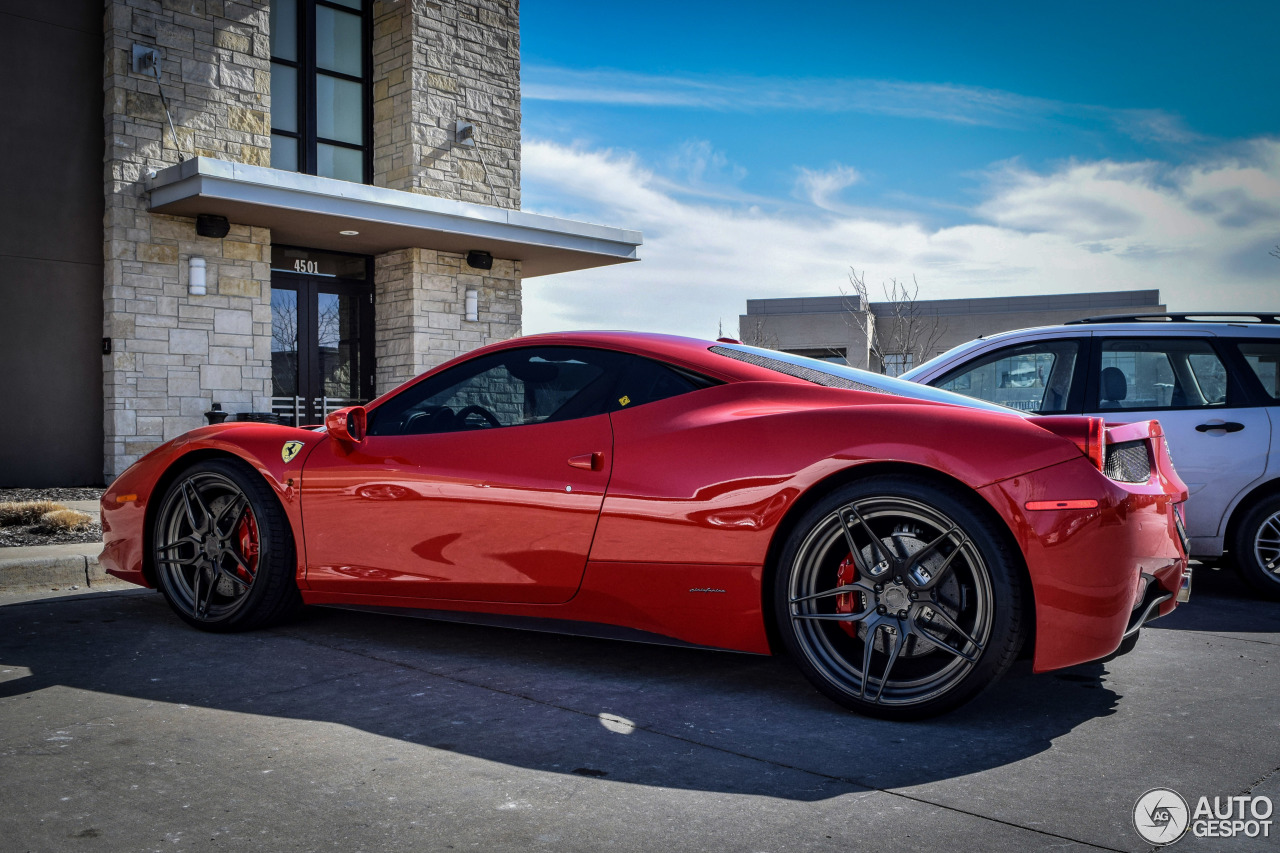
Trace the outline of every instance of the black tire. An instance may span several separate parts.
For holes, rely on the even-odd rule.
[[[1280,599],[1280,494],[1273,494],[1254,503],[1241,519],[1231,545],[1233,561],[1244,580],[1265,596]]]
[[[279,501],[258,473],[243,463],[227,459],[202,461],[182,471],[166,490],[153,521],[151,547],[157,585],[174,611],[187,623],[199,629],[214,632],[242,631],[278,624],[293,615],[302,604],[296,581],[296,554],[291,530]]]
[[[775,578],[775,619],[784,645],[817,690],[854,711],[885,719],[914,720],[945,713],[968,701],[995,682],[1015,660],[1025,638],[1023,588],[1018,564],[992,522],[973,508],[974,498],[962,491],[913,476],[874,476],[836,489],[805,514],[793,530],[781,554]]]

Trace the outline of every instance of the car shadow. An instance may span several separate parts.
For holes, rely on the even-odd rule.
[[[1083,723],[1114,714],[1119,696],[1103,683],[1106,664],[1091,664],[1036,677],[1022,661],[992,689],[956,712],[924,722],[894,723],[850,714],[814,691],[786,659],[553,635],[314,608],[285,628],[245,634],[212,635],[189,629],[173,616],[158,595],[98,595],[0,608],[0,704],[53,687],[76,688],[120,697],[345,726],[404,742],[512,766],[654,786],[815,800],[847,793],[851,787],[898,788],[962,776],[1014,763],[1048,750],[1053,741]]]
[[[1280,630],[1280,602],[1268,600],[1244,581],[1232,567],[1215,568],[1193,563],[1193,587],[1190,601],[1181,605],[1172,613],[1151,623],[1143,629],[1178,630],[1235,634],[1258,633],[1274,633]],[[1199,602],[1213,600],[1213,607],[1198,606]]]

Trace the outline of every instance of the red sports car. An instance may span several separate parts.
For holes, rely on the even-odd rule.
[[[841,366],[732,342],[601,331],[531,336],[485,347],[434,369],[364,406],[334,411],[321,429],[234,422],[193,430],[150,453],[120,476],[103,496],[104,564],[117,577],[159,589],[182,620],[211,632],[249,629],[278,622],[306,603],[764,653],[786,648],[817,689],[850,708],[886,718],[919,718],[955,708],[998,679],[1027,643],[1037,672],[1098,659],[1130,646],[1143,622],[1171,611],[1190,588],[1179,512],[1188,492],[1174,472],[1156,421],[1108,428],[1097,418],[1027,416],[987,403]]]

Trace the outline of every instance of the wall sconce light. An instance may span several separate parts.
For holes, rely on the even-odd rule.
[[[474,124],[461,120],[455,121],[454,140],[454,144],[467,147],[475,147],[475,141],[474,137],[475,129]]]
[[[206,294],[206,262],[204,258],[193,256],[189,258],[189,294],[201,296]]]
[[[465,319],[468,321],[478,321],[478,290],[470,289],[465,292]]]

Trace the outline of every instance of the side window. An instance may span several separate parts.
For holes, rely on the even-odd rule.
[[[538,347],[503,351],[471,361],[412,386],[373,411],[368,431],[370,435],[417,435],[507,427],[581,418],[632,407],[690,391],[712,383],[644,358],[604,350],[570,347]]]
[[[623,366],[619,383],[609,401],[609,410],[613,411],[657,401],[703,388],[716,383],[703,377],[679,371],[666,365],[644,358],[627,355],[620,355]]]
[[[1153,338],[1149,339],[1107,340],[1102,342],[1097,385],[1100,411],[1200,408],[1227,405],[1229,382],[1225,366],[1207,341],[1185,338]]]
[[[1241,341],[1237,345],[1249,366],[1260,381],[1265,391],[1273,401],[1280,402],[1280,342],[1260,341]]]
[[[499,352],[464,364],[411,387],[376,410],[368,432],[373,435],[413,435],[508,427],[593,415],[607,411],[608,392],[614,381],[612,353],[577,348],[531,348]]]
[[[944,390],[952,391],[1025,411],[1041,413],[1066,413],[1079,350],[1079,342],[1072,340],[1055,341],[1041,341],[1013,346],[985,355],[946,374],[931,384]]]

